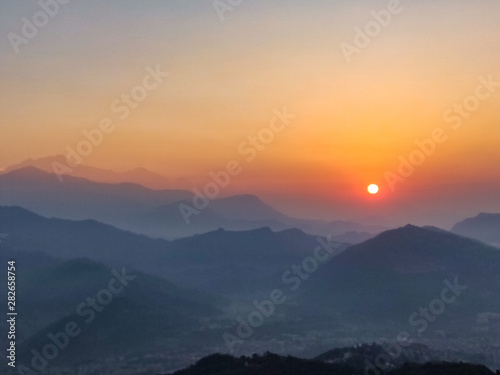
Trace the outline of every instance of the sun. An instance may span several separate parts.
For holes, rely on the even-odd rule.
[[[369,185],[367,189],[370,194],[377,194],[379,190],[379,188],[376,184],[373,184]]]

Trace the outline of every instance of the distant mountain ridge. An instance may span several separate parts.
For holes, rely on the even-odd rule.
[[[260,288],[265,288],[270,279],[286,269],[295,262],[299,262],[318,245],[317,238],[294,228],[274,233],[270,228],[260,228],[252,230],[231,232],[221,229],[211,232],[171,241],[160,239],[156,239],[126,231],[92,220],[73,221],[53,218],[49,219],[18,207],[0,207],[0,230],[10,234],[3,243],[5,253],[14,255],[22,251],[42,251],[54,258],[69,259],[76,257],[85,257],[108,264],[120,266],[130,266],[194,288],[221,293],[249,293]],[[346,248],[345,244],[339,244],[339,248]]]
[[[208,232],[221,228],[229,230],[247,230],[268,226],[274,230],[281,230],[298,227],[308,233],[320,235],[339,235],[348,231],[378,233],[388,228],[372,225],[363,225],[351,222],[337,221],[332,222],[300,219],[288,217],[253,195],[246,194],[214,199],[187,224],[178,208],[181,203],[192,204],[193,193],[185,190],[152,190],[136,184],[128,183],[113,184],[99,183],[82,178],[68,176],[61,182],[52,174],[33,167],[26,167],[0,175],[0,205],[11,205],[20,206],[43,215],[75,220],[93,219],[124,229],[151,236],[172,239]]]
[[[500,214],[490,213],[480,213],[475,217],[466,219],[456,224],[452,227],[451,232],[467,237],[476,239],[489,244],[500,248]]]
[[[139,167],[122,173],[111,170],[94,167],[81,164],[68,172],[68,176],[84,178],[95,182],[110,183],[122,183],[126,182],[139,184],[146,187],[157,190],[179,188],[179,183],[157,173],[150,171],[143,167]],[[28,167],[34,167],[49,173],[57,173],[53,166],[69,166],[66,157],[62,155],[51,156],[35,159],[27,159],[17,164],[8,167],[1,173],[8,173],[20,169]]]

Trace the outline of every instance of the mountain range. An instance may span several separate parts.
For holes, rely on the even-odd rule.
[[[110,269],[120,270],[124,267],[138,275],[136,285],[117,299],[116,309],[127,309],[132,314],[145,314],[139,307],[139,298],[154,316],[156,310],[161,317],[173,308],[172,314],[179,314],[186,319],[185,327],[210,327],[203,345],[223,348],[222,332],[232,332],[237,317],[245,316],[252,311],[254,299],[263,300],[274,289],[281,289],[288,299],[251,339],[236,349],[241,351],[253,350],[254,341],[265,348],[262,341],[271,331],[277,341],[286,343],[290,334],[307,336],[319,329],[326,333],[335,331],[338,341],[345,335],[361,342],[368,340],[365,331],[371,326],[376,326],[370,337],[374,340],[378,334],[397,334],[399,330],[407,331],[420,340],[443,340],[436,332],[447,332],[447,340],[452,341],[459,335],[472,338],[487,332],[491,344],[500,335],[500,305],[500,252],[494,247],[435,228],[421,228],[410,225],[387,231],[358,245],[336,244],[338,251],[332,258],[312,269],[310,263],[319,239],[294,228],[276,232],[268,228],[240,231],[218,230],[171,241],[146,237],[91,220],[75,221],[43,217],[18,207],[0,207],[1,231],[9,234],[1,243],[3,259],[16,258],[24,270],[19,285],[19,297],[30,323],[23,326],[22,338],[31,346],[41,342],[48,332],[69,319],[77,319],[72,311],[81,300],[96,293],[112,276]],[[426,322],[418,310],[441,298],[453,299],[453,303],[437,303],[432,309],[446,308]],[[314,335],[307,339],[307,353],[325,351],[333,342],[320,340]],[[178,332],[167,324],[160,332]],[[289,350],[297,354],[303,350],[292,346]],[[136,340],[143,349],[143,337]],[[200,326],[193,322],[211,322]],[[434,329],[418,331],[430,326]],[[445,287],[449,289],[442,298]],[[184,326],[182,318],[178,324]]]
[[[69,176],[82,178],[97,182],[117,184],[120,183],[135,183],[156,190],[178,188],[179,185],[186,185],[185,181],[172,181],[166,177],[141,167],[133,169],[120,173],[112,170],[99,168],[81,164],[74,168],[70,168],[66,157],[62,155],[58,155],[35,159],[28,159],[8,167],[0,173],[8,173],[15,170],[29,167],[33,167],[53,174],[62,166],[67,166],[68,170],[65,169]],[[61,178],[65,179],[65,174],[61,174]]]
[[[500,333],[500,250],[484,242],[494,243],[497,215],[483,214],[457,224],[450,232],[434,227],[406,226],[377,233],[380,229],[347,222],[328,223],[289,218],[251,194],[214,199],[200,215],[207,214],[203,231],[173,239],[155,238],[142,234],[138,218],[142,218],[144,229],[155,224],[154,214],[161,218],[171,216],[179,202],[189,202],[189,192],[180,190],[153,190],[134,184],[105,184],[69,176],[61,183],[50,174],[35,168],[23,168],[0,175],[0,201],[15,206],[0,206],[1,261],[15,259],[19,267],[18,299],[25,321],[19,328],[19,352],[24,361],[28,360],[32,349],[43,347],[50,333],[59,332],[71,321],[87,327],[76,307],[105,290],[116,273],[128,272],[135,277],[94,320],[55,363],[62,366],[100,359],[120,360],[125,354],[152,361],[162,369],[182,366],[190,362],[185,356],[196,351],[199,356],[227,350],[222,334],[237,334],[239,326],[255,313],[255,302],[267,300],[273,290],[281,290],[287,302],[273,308],[273,312],[251,336],[234,347],[236,353],[243,354],[279,348],[285,353],[313,357],[333,347],[342,347],[347,340],[363,343],[382,337],[396,338],[404,331],[414,341],[437,347],[442,353],[463,352],[472,356],[497,349]],[[335,255],[319,261],[318,245],[335,247]],[[329,227],[338,229],[337,234],[328,238],[315,234]],[[491,365],[491,359],[476,356],[478,362]],[[174,350],[176,346],[184,348],[182,353]],[[315,229],[307,233],[303,228]]]
[[[154,239],[92,220],[75,221],[43,217],[18,207],[0,207],[0,216],[1,230],[9,235],[3,242],[4,253],[13,256],[19,252],[41,252],[58,259],[71,259],[79,257],[85,257],[114,266],[128,266],[175,281],[187,286],[221,294],[238,293],[241,298],[244,290],[251,294],[269,284],[269,280],[282,272],[295,262],[300,261],[318,245],[318,237],[307,234],[297,229],[292,229],[275,232],[268,227],[245,231],[233,232],[221,229],[211,232],[186,238],[170,241],[162,239]],[[348,245],[337,243],[339,251]]]
[[[215,230],[221,227],[230,230],[247,230],[268,226],[274,230],[299,228],[309,233],[320,235],[341,235],[346,232],[356,232],[376,234],[388,228],[376,225],[366,225],[342,221],[331,222],[291,218],[281,213],[255,196],[249,195],[239,195],[214,199],[187,223],[178,208],[182,203],[192,205],[193,193],[185,190],[152,190],[137,184],[125,183],[116,184],[100,183],[77,177],[66,176],[63,181],[59,181],[55,175],[33,167],[25,167],[0,175],[0,204],[21,206],[42,215],[78,220],[85,219],[93,219],[124,229],[151,236],[171,239],[189,236]]]

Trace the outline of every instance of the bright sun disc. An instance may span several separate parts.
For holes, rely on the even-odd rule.
[[[377,185],[373,184],[372,184],[370,185],[369,185],[367,189],[370,194],[374,194],[378,193],[379,189]]]

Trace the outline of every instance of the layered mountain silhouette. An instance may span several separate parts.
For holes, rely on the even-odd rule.
[[[4,252],[43,252],[52,257],[66,259],[86,257],[112,265],[126,265],[167,278],[187,286],[222,293],[240,293],[246,290],[265,288],[266,284],[294,264],[299,264],[318,246],[317,237],[306,234],[299,230],[287,230],[275,232],[268,228],[236,232],[220,230],[172,241],[148,238],[91,220],[73,221],[46,218],[17,207],[0,207],[1,230],[10,234],[3,242]],[[497,303],[486,295],[498,295],[496,287],[500,282],[500,252],[495,248],[443,231],[425,229],[409,225],[402,228],[385,232],[360,244],[350,247],[316,272],[305,295],[309,299],[317,294],[326,306],[333,297],[340,298],[333,305],[360,312],[384,314],[388,310],[405,314],[414,303],[422,303],[441,291],[445,279],[453,282],[455,278],[469,287],[471,298],[476,298],[475,308],[481,308],[484,313],[496,311]]]
[[[125,227],[132,217],[145,213],[161,204],[166,204],[189,198],[190,194],[186,191],[178,190],[152,190],[136,184],[125,183],[119,184],[106,184],[69,176],[61,182],[54,175],[32,167],[26,167],[0,176],[0,184],[1,204],[8,205],[18,205],[44,215],[72,219],[93,219]]]
[[[69,176],[84,178],[95,182],[110,183],[116,184],[125,182],[139,184],[146,187],[159,190],[176,188],[180,185],[180,181],[172,181],[166,177],[141,167],[129,170],[121,173],[106,169],[89,166],[82,164],[72,169],[65,156],[61,155],[57,155],[36,159],[28,159],[14,165],[8,167],[1,173],[8,173],[12,171],[29,167],[34,167],[49,173],[55,173],[63,166],[69,167],[63,171]],[[66,174],[60,175],[64,179]]]
[[[306,310],[311,310],[311,306],[315,306],[335,320],[350,319],[357,315],[358,320],[366,319],[380,322],[385,321],[400,324],[407,329],[423,328],[424,323],[416,323],[416,316],[411,324],[409,317],[423,307],[428,308],[432,301],[444,299],[453,300],[453,303],[436,302],[432,308],[447,318],[429,318],[436,327],[444,327],[460,329],[469,332],[479,331],[485,327],[491,335],[499,335],[498,323],[484,321],[481,317],[490,314],[495,317],[500,309],[500,253],[497,249],[473,240],[465,238],[443,231],[429,230],[410,225],[398,229],[387,231],[363,243],[350,247],[319,270],[303,289],[302,300]],[[443,288],[447,288],[452,291],[442,294]]]
[[[242,231],[217,230],[176,240],[154,239],[92,220],[72,220],[44,217],[19,207],[0,207],[0,231],[9,235],[2,240],[1,260],[15,258],[20,265],[18,297],[27,322],[20,330],[23,358],[28,358],[30,350],[42,346],[50,332],[56,332],[70,321],[83,321],[75,308],[104,289],[115,275],[111,270],[122,272],[124,266],[135,277],[93,321],[91,329],[84,332],[61,359],[115,358],[127,352],[158,353],[178,345],[193,350],[224,347],[222,334],[233,330],[237,316],[245,317],[254,309],[253,300],[268,298],[271,290],[280,288],[290,300],[268,318],[246,345],[252,345],[253,340],[265,349],[268,340],[280,342],[296,353],[302,350],[295,340],[300,335],[308,336],[311,346],[306,352],[318,354],[332,343],[316,339],[317,332],[337,332],[331,334],[362,338],[359,332],[371,331],[371,337],[407,331],[416,339],[437,340],[481,340],[482,345],[493,345],[500,336],[500,252],[494,247],[432,227],[421,228],[410,225],[382,233],[357,245],[338,244],[338,254],[312,271],[306,270],[318,242],[318,236],[308,235],[298,228],[275,231],[268,227]],[[422,306],[432,312],[442,306],[443,310],[427,319],[422,333]],[[258,205],[252,196],[246,196],[247,206]],[[256,208],[273,214],[264,207]]]
[[[68,219],[93,219],[122,228],[151,236],[170,239],[184,237],[223,228],[229,230],[247,230],[268,226],[274,230],[280,230],[292,228],[299,228],[309,233],[321,235],[339,235],[349,231],[378,233],[387,228],[379,226],[365,225],[342,221],[331,222],[299,219],[288,217],[265,203],[256,196],[242,195],[214,199],[187,222],[181,213],[179,208],[182,203],[192,206],[193,192],[182,190],[152,190],[136,184],[127,183],[113,184],[96,182],[81,178],[66,176],[62,182],[57,179],[55,175],[33,167],[26,167],[0,175],[0,204],[21,206],[40,214]]]
[[[309,235],[297,229],[274,232],[267,227],[248,231],[233,232],[220,229],[209,233],[171,241],[160,239],[153,239],[91,220],[75,221],[53,218],[49,219],[17,207],[0,207],[1,230],[10,234],[4,242],[5,254],[15,255],[24,251],[34,252],[41,251],[52,257],[63,259],[85,257],[111,265],[128,266],[170,279],[188,286],[219,294],[236,293],[241,296],[258,290],[278,281],[280,274],[294,263],[301,261],[318,246],[318,237]],[[347,246],[344,244],[338,244],[340,250]]]
[[[49,333],[65,332],[65,327],[68,322],[75,322],[81,331],[58,361],[76,363],[81,361],[123,354],[133,348],[147,349],[167,342],[174,337],[190,337],[194,342],[194,335],[203,328],[210,318],[220,314],[219,310],[209,303],[211,297],[189,290],[183,289],[163,279],[145,274],[132,269],[122,268],[112,270],[104,265],[87,259],[73,259],[68,261],[57,261],[51,266],[37,273],[26,274],[19,268],[18,277],[25,280],[18,288],[19,311],[23,311],[23,319],[27,322],[19,326],[20,338],[24,338],[19,353],[20,362],[27,364],[31,357],[30,352],[34,349],[40,352],[47,343],[51,343]]]
[[[497,247],[500,247],[500,214],[486,213],[481,213],[475,217],[466,219],[454,225],[451,230],[454,233],[471,238],[476,239]]]

